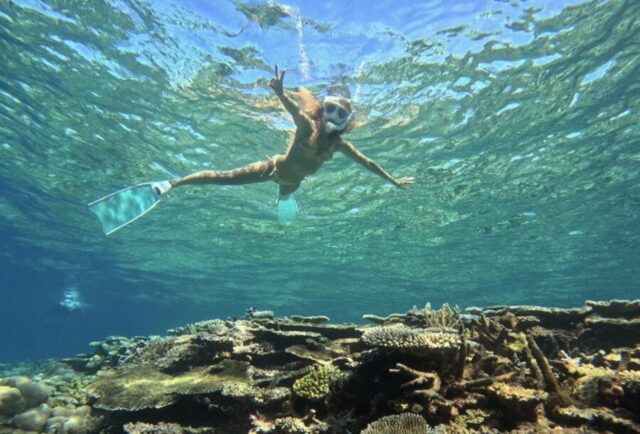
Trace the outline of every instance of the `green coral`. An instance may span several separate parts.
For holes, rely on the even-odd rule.
[[[330,391],[331,386],[341,375],[340,371],[336,368],[330,365],[325,365],[321,366],[316,366],[311,372],[295,381],[293,385],[293,392],[299,396],[313,400],[319,400],[325,397]]]

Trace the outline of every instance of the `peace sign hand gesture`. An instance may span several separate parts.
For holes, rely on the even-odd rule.
[[[271,79],[269,83],[269,87],[271,87],[277,95],[281,95],[283,92],[283,81],[286,70],[282,70],[279,76],[278,66],[276,64],[275,69],[275,76]]]

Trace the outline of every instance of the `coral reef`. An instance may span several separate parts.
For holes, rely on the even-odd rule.
[[[277,318],[273,312],[250,309],[244,318],[204,321],[168,331],[167,336],[139,337],[112,337],[91,344],[94,352],[56,361],[20,366],[3,366],[6,377],[0,379],[0,434],[7,433],[259,433],[453,433],[596,432],[640,433],[640,301],[613,300],[608,302],[588,301],[581,307],[567,309],[535,306],[499,306],[467,309],[465,314],[447,305],[432,310],[431,305],[388,316],[364,315],[375,325],[333,324],[324,315]]]

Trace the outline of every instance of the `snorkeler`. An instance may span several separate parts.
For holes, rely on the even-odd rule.
[[[395,178],[385,171],[379,164],[365,156],[352,144],[342,138],[341,134],[348,132],[353,128],[354,120],[350,99],[338,96],[326,96],[321,104],[308,89],[300,88],[298,94],[299,105],[284,92],[283,83],[285,71],[279,73],[276,65],[275,75],[270,81],[269,86],[273,90],[292,117],[296,127],[295,135],[284,154],[275,155],[265,160],[249,164],[243,167],[227,171],[216,171],[210,170],[200,171],[168,182],[171,187],[193,184],[214,184],[235,185],[269,181],[273,181],[279,184],[279,194],[281,199],[285,199],[299,187],[302,180],[318,171],[324,162],[332,158],[335,151],[340,151],[365,167],[398,187],[413,183],[414,177]]]
[[[49,308],[47,312],[51,313],[55,312],[72,313],[79,313],[83,312],[88,305],[81,301],[80,293],[78,289],[74,287],[70,287],[64,290],[62,299],[55,305]]]
[[[108,235],[143,216],[157,205],[163,196],[174,187],[193,184],[237,185],[269,181],[279,183],[278,210],[278,220],[284,223],[292,221],[297,213],[297,205],[292,195],[306,177],[317,172],[324,162],[332,158],[335,151],[340,151],[374,173],[398,187],[414,183],[414,177],[394,178],[377,163],[364,155],[352,144],[340,136],[353,128],[354,120],[351,102],[345,95],[340,96],[329,93],[321,103],[308,89],[300,88],[298,92],[299,105],[284,92],[283,83],[285,71],[279,72],[276,65],[275,74],[269,84],[293,119],[296,129],[294,137],[284,153],[228,171],[204,170],[179,178],[157,182],[147,182],[115,192],[89,204],[89,208],[101,221],[104,233]]]

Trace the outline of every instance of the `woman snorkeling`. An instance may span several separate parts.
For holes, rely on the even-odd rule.
[[[338,96],[326,96],[322,103],[307,89],[301,87],[298,93],[299,105],[284,92],[283,83],[285,71],[279,72],[276,65],[275,75],[270,81],[269,85],[292,117],[296,127],[295,136],[288,146],[284,155],[280,154],[261,161],[228,171],[218,171],[208,170],[196,172],[187,176],[169,181],[171,187],[193,184],[213,184],[236,185],[268,181],[274,181],[279,184],[280,201],[296,190],[304,178],[317,172],[324,162],[330,159],[336,151],[340,151],[365,167],[398,187],[413,183],[414,177],[395,178],[385,171],[379,164],[365,156],[352,144],[342,138],[341,134],[348,132],[353,128],[353,115],[351,102],[346,98]]]
[[[302,180],[318,171],[325,161],[331,159],[336,151],[341,152],[398,187],[414,183],[414,177],[394,178],[377,163],[364,155],[351,143],[343,139],[341,135],[351,130],[354,125],[351,101],[343,96],[328,94],[321,103],[310,91],[304,88],[299,88],[297,102],[284,93],[283,82],[285,71],[279,72],[276,65],[275,74],[269,84],[293,119],[296,126],[295,136],[284,153],[228,171],[220,171],[208,170],[196,172],[181,178],[150,183],[144,183],[118,191],[95,201],[89,204],[89,209],[98,216],[107,235],[138,219],[156,206],[162,196],[174,187],[193,184],[208,184],[237,185],[269,181],[273,181],[279,184],[278,217],[281,222],[288,222],[295,218],[297,211],[297,205],[291,194],[298,189]]]

